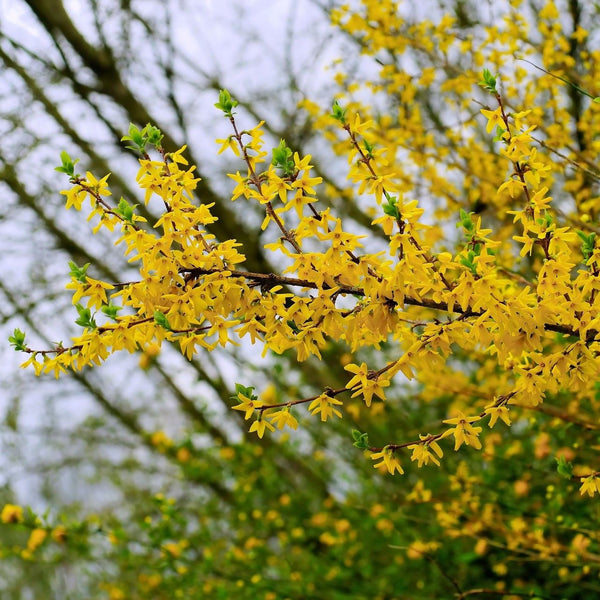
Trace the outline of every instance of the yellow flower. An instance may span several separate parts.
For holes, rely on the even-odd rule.
[[[258,436],[262,439],[263,435],[264,435],[265,429],[269,429],[272,433],[275,429],[272,424],[267,421],[267,420],[263,418],[259,418],[253,422],[249,430],[251,432],[256,432]]]
[[[548,20],[553,22],[558,19],[560,15],[556,6],[555,2],[551,0],[551,1],[547,2],[543,8],[538,12],[538,18],[541,19]]]
[[[358,385],[361,387],[365,385],[368,381],[368,369],[367,364],[363,362],[360,366],[353,364],[346,365],[344,369],[354,374],[354,377],[345,385],[346,389],[351,389]]]
[[[66,191],[62,191],[61,194],[66,196],[66,209],[74,208],[77,210],[81,210],[82,204],[86,197],[87,193],[78,185]]]
[[[217,154],[223,153],[226,149],[230,149],[234,152],[236,156],[240,156],[240,150],[236,139],[233,134],[228,137],[223,139],[216,139],[216,143],[221,144]]]
[[[583,495],[587,494],[592,498],[596,493],[600,493],[600,479],[596,473],[595,473],[587,477],[582,478],[581,481],[580,494]]]
[[[385,399],[384,387],[388,387],[390,384],[389,380],[373,378],[365,362],[359,366],[354,364],[345,365],[344,369],[354,374],[354,377],[345,385],[346,389],[351,389],[355,388],[352,397],[363,395],[364,400],[367,407],[371,406],[373,394],[383,400]]]
[[[491,406],[486,408],[486,415],[490,415],[489,427],[492,429],[499,417],[507,426],[511,426],[508,407],[504,406]]]
[[[167,554],[175,558],[180,557],[182,549],[180,545],[174,542],[170,542],[163,545],[163,551]]]
[[[322,422],[327,421],[328,418],[335,416],[342,419],[342,413],[333,407],[334,405],[339,406],[343,404],[342,402],[331,396],[326,393],[322,394],[310,403],[308,408],[312,415],[320,414]]]
[[[399,190],[398,184],[394,183],[392,179],[398,176],[393,172],[372,177],[368,181],[368,188],[370,193],[374,194],[378,204],[381,204],[382,198],[384,192],[393,192]]]
[[[19,523],[23,522],[23,509],[19,506],[10,504],[6,504],[3,508],[0,516],[0,520],[4,523]]]
[[[184,447],[182,447],[178,449],[176,456],[178,461],[184,463],[188,462],[191,458],[191,454],[188,448]]]
[[[425,542],[418,540],[411,543],[407,551],[407,557],[412,560],[417,560],[427,556],[436,550],[440,547],[440,543],[435,541],[429,542]]]
[[[447,431],[447,435],[454,434],[455,442],[455,451],[459,449],[462,444],[470,445],[477,449],[481,449],[482,446],[478,436],[482,429],[481,427],[474,427],[470,424],[477,421],[481,418],[477,416],[471,417],[466,417],[460,410],[457,417],[455,418],[445,420],[442,422],[457,426]]]
[[[363,135],[369,129],[373,127],[373,120],[368,120],[362,123],[359,114],[356,114],[351,127],[351,131],[355,134],[359,134]]]
[[[526,184],[519,179],[515,178],[511,178],[505,182],[497,189],[498,193],[500,193],[505,189],[507,189],[511,197],[512,198],[519,197],[520,195],[526,187]]]
[[[65,527],[61,525],[58,525],[52,530],[51,535],[52,539],[56,542],[60,543],[64,543],[67,538],[67,531]]]
[[[424,464],[426,465],[432,462],[438,466],[441,464],[431,451],[432,450],[440,459],[443,455],[443,451],[437,442],[434,440],[427,443],[416,444],[408,447],[413,450],[411,457],[411,461],[417,461],[419,469]],[[422,441],[432,437],[428,434],[419,436]]]
[[[171,159],[174,163],[179,164],[187,165],[188,161],[182,156],[183,152],[187,149],[187,145],[183,145],[181,148],[174,152],[167,154],[167,158]]]
[[[292,186],[285,180],[276,174],[272,164],[266,174],[269,183],[264,187],[263,192],[264,196],[271,197],[276,193],[284,204],[287,202],[287,191],[292,189]]]
[[[29,539],[27,543],[27,549],[31,552],[33,552],[43,543],[47,536],[47,531],[43,529],[39,528],[34,528],[31,532]]]
[[[231,407],[235,410],[241,411],[245,413],[244,417],[246,421],[251,417],[256,409],[263,405],[262,401],[255,399],[254,400],[247,397],[241,393],[238,393],[238,398],[241,402],[238,405]]]
[[[506,129],[506,125],[502,117],[501,107],[499,107],[494,111],[483,109],[482,108],[481,113],[488,119],[488,123],[486,129],[487,133],[491,133],[496,127],[500,127],[502,130]]]
[[[278,429],[283,429],[286,425],[293,429],[297,429],[298,425],[298,420],[290,413],[290,408],[286,406],[282,409],[274,412],[268,415],[268,417],[272,423],[276,425]]]
[[[173,445],[173,441],[166,435],[164,431],[161,430],[154,432],[151,436],[150,440],[152,444],[157,447],[169,447]]]
[[[98,309],[104,304],[108,302],[106,290],[114,289],[114,285],[88,277],[86,278],[88,287],[85,291],[84,295],[88,297],[87,307],[91,307]]]
[[[385,466],[390,474],[394,474],[397,470],[400,474],[404,474],[404,471],[394,451],[387,446],[381,449],[381,451],[372,453],[370,458],[375,461],[381,459],[381,462],[373,465],[376,468]]]
[[[385,394],[383,390],[384,387],[388,387],[390,384],[389,380],[369,379],[363,388],[352,395],[352,397],[362,394],[365,403],[367,407],[371,407],[372,399],[374,395],[378,397],[382,400],[385,400]]]
[[[524,256],[528,254],[531,255],[533,248],[534,244],[537,240],[528,236],[529,235],[517,236],[516,235],[512,237],[516,241],[523,244],[523,246],[520,251],[520,256]]]
[[[110,175],[110,173],[98,181],[89,170],[86,174],[86,179],[83,183],[99,196],[107,196],[111,195],[110,191],[108,188],[107,180]]]

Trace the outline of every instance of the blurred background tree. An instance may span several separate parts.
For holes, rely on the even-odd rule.
[[[33,505],[70,532],[33,560],[15,556],[14,548],[26,548],[29,532],[0,528],[5,558],[0,564],[2,598],[253,598],[435,598],[474,590],[534,592],[541,598],[577,598],[583,589],[597,593],[597,570],[588,529],[595,510],[580,501],[571,502],[567,520],[558,518],[574,493],[556,474],[554,455],[575,443],[566,432],[558,441],[543,436],[549,422],[566,417],[549,402],[540,413],[536,429],[510,430],[515,444],[490,468],[495,442],[491,435],[482,456],[453,455],[426,479],[408,467],[405,479],[382,478],[351,444],[350,428],[359,420],[382,444],[395,438],[398,426],[417,431],[446,417],[456,393],[397,384],[384,412],[349,410],[341,422],[323,425],[307,418],[302,431],[255,441],[230,406],[236,380],[255,386],[265,398],[307,397],[327,387],[343,387],[347,348],[332,343],[322,360],[297,364],[293,354],[257,361],[249,348],[198,354],[191,362],[172,349],[110,359],[102,368],[55,381],[35,380],[17,368],[19,358],[5,349],[2,440],[4,502]],[[460,207],[508,223],[495,206],[495,192],[507,169],[501,156],[494,165],[477,160],[490,153],[489,135],[462,140],[459,132],[481,117],[473,97],[482,66],[498,70],[515,109],[543,107],[562,128],[539,128],[549,146],[567,155],[556,183],[566,185],[566,212],[572,199],[593,216],[598,183],[594,130],[579,126],[588,119],[586,98],[569,86],[556,93],[556,82],[514,57],[518,54],[587,88],[597,80],[597,6],[575,0],[560,3],[555,17],[548,2],[427,1],[422,3],[364,2],[349,20],[338,3],[292,2],[99,1],[23,0],[3,5],[0,17],[0,58],[4,67],[0,97],[1,266],[0,294],[4,332],[23,327],[43,344],[75,334],[70,297],[64,290],[70,260],[91,264],[90,273],[109,280],[124,281],[133,272],[107,236],[90,237],[86,226],[63,209],[63,180],[53,171],[61,149],[81,158],[81,169],[109,177],[114,196],[141,201],[133,183],[138,164],[120,141],[130,122],[160,126],[168,151],[187,143],[187,156],[202,177],[197,201],[215,204],[214,235],[243,242],[249,270],[266,271],[272,267],[262,245],[277,238],[269,231],[259,234],[262,217],[256,207],[230,203],[231,182],[224,174],[241,168],[231,157],[217,155],[214,140],[230,134],[213,107],[219,89],[227,88],[240,103],[239,119],[251,127],[261,119],[274,146],[283,137],[294,151],[314,154],[317,173],[326,180],[321,198],[360,233],[373,217],[345,179],[344,145],[325,116],[335,95],[377,122],[381,137],[395,138],[405,192],[430,205],[432,217],[448,224],[449,236]],[[463,357],[464,395],[480,385],[493,388],[493,372],[484,384],[472,377],[471,357]],[[390,14],[402,13],[402,25],[391,31],[385,26]],[[464,46],[447,49],[433,40],[453,38]],[[544,522],[535,521],[545,498]]]

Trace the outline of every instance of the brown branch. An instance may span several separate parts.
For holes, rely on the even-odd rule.
[[[209,268],[181,268],[179,273],[189,273],[194,277],[224,272],[228,273],[233,277],[239,277],[247,280],[266,289],[279,285],[312,289],[320,289],[319,285],[309,280],[284,276],[271,273],[260,273],[227,269]],[[481,317],[486,311],[473,311],[468,307],[464,309],[457,305],[453,306],[451,312],[447,302],[430,300],[426,298],[420,299],[409,296],[404,296],[404,305],[418,306],[425,308],[458,314],[467,317]],[[576,337],[581,339],[579,332],[568,326],[550,323],[544,323],[544,330],[562,334],[568,336]],[[347,294],[365,297],[366,294],[362,288],[355,286],[348,286],[340,285],[338,289],[338,294]],[[599,340],[595,339],[598,334],[598,330],[589,330],[584,341],[588,345]],[[330,289],[325,284],[322,289]]]
[[[262,180],[256,173],[254,169],[250,158],[248,154],[247,147],[243,142],[242,135],[239,131],[234,117],[230,115],[229,119],[234,131],[234,136],[242,153],[244,161],[248,168],[251,182],[262,197],[264,198],[262,191]],[[273,208],[272,203],[268,200],[265,205],[267,214],[276,224],[282,233],[284,238],[294,249],[299,254],[303,253],[293,234],[285,226]]]

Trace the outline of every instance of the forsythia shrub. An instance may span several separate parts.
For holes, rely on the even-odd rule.
[[[332,346],[342,347],[346,384],[300,397],[255,392],[252,382],[237,383],[233,405],[260,439],[283,429],[297,430],[310,414],[325,429],[340,419],[350,420],[354,445],[379,471],[406,478],[414,502],[429,509],[413,515],[412,526],[433,516],[438,532],[399,548],[391,540],[399,512],[372,503],[366,530],[378,531],[384,546],[404,551],[387,564],[374,557],[372,592],[334,587],[338,597],[405,597],[394,579],[404,560],[430,559],[450,582],[454,596],[574,597],[583,581],[597,591],[598,536],[592,520],[600,487],[598,460],[600,341],[600,248],[598,244],[600,99],[596,98],[600,53],[573,51],[588,34],[581,25],[569,35],[562,31],[556,4],[547,1],[539,15],[538,40],[530,40],[517,0],[493,28],[457,36],[458,20],[446,14],[437,22],[406,23],[396,2],[363,1],[357,10],[343,6],[332,13],[335,24],[361,41],[365,55],[378,58],[381,69],[374,81],[352,82],[327,111],[307,100],[302,103],[335,152],[347,160],[347,189],[331,190],[315,172],[311,155],[300,155],[283,140],[267,151],[262,127],[236,115],[237,102],[223,89],[215,106],[230,123],[231,135],[216,142],[239,159],[239,170],[232,174],[232,200],[263,205],[262,230],[275,231],[273,272],[252,272],[244,268],[244,248],[233,239],[220,241],[210,234],[211,206],[193,201],[197,180],[181,149],[163,149],[158,128],[131,126],[125,139],[141,157],[137,180],[145,202],[160,202],[163,215],[149,224],[127,199],[112,200],[108,174],[76,173],[76,162],[65,152],[59,169],[69,177],[65,206],[80,211],[89,202],[93,231],[110,230],[139,275],[134,281],[104,282],[87,273],[94,267],[70,263],[73,299],[81,332],[68,343],[45,349],[32,348],[18,329],[10,342],[29,356],[23,366],[54,376],[100,364],[115,352],[154,352],[162,343],[174,343],[186,357],[236,344],[258,345],[263,355],[293,353],[297,361],[322,358]],[[175,588],[188,594],[234,593],[219,578],[219,568],[206,566],[220,550],[206,540],[202,558],[192,553],[184,519],[166,498],[157,497],[155,514],[141,524],[141,535],[156,542],[156,572],[140,575],[140,597],[176,597]],[[248,597],[319,597],[303,565],[281,571],[264,556],[267,523],[294,519],[302,510],[295,499],[280,497],[283,512],[267,516],[256,506],[256,527],[229,559],[247,566]],[[332,505],[285,529],[284,547],[295,538],[306,547],[306,524],[315,529],[313,554],[349,543],[346,568],[358,568],[360,524],[336,513]],[[481,563],[487,587],[464,588],[444,557],[447,541],[469,538],[471,551],[464,563]],[[25,556],[47,542],[45,525],[7,505],[1,520],[32,529]],[[390,403],[422,415],[420,422],[407,415],[392,424],[393,438],[373,440]],[[347,227],[328,200],[334,194],[356,204],[369,219]],[[194,453],[157,432],[150,441],[186,465]],[[417,58],[411,75],[397,58],[412,52]],[[111,598],[127,597],[116,582],[105,587]],[[51,538],[68,544],[70,533],[53,527]],[[389,113],[373,109],[381,94],[389,99]],[[329,581],[339,576],[334,563],[320,574]],[[262,555],[272,571],[251,571]],[[372,107],[357,100],[359,90],[374,97]],[[139,560],[130,548],[120,558],[125,563]],[[115,547],[124,542],[117,527],[110,535]],[[200,559],[211,576],[193,570]],[[544,595],[550,578],[558,595]],[[570,110],[573,97],[579,98],[577,115]],[[532,577],[527,562],[541,565]],[[82,524],[76,535],[90,535]]]
[[[234,134],[220,142],[245,161],[247,172],[230,175],[236,184],[232,195],[265,205],[264,230],[272,222],[282,237],[268,248],[290,260],[282,274],[243,271],[244,256],[235,240],[217,241],[205,228],[215,220],[208,205],[194,206],[191,195],[198,181],[180,151],[167,154],[160,145],[161,133],[149,124],[141,131],[132,124],[127,139],[143,154],[137,179],[147,204],[156,195],[164,205],[164,213],[149,230],[125,198],[112,206],[107,178],[75,174],[73,160],[64,152],[59,169],[69,175],[73,187],[65,192],[67,208],[80,209],[89,199],[95,229],[122,230],[118,239],[131,263],[139,263],[140,280],[126,283],[102,282],[87,275],[88,264],[80,267],[70,262],[73,299],[83,331],[70,345],[41,351],[27,347],[23,333],[16,330],[10,342],[30,356],[23,366],[54,375],[100,363],[112,353],[123,350],[131,352],[168,341],[177,343],[188,358],[200,347],[210,350],[246,338],[278,354],[293,348],[299,362],[320,354],[330,340],[343,341],[352,353],[394,340],[399,356],[373,369],[364,362],[344,366],[352,376],[343,388],[325,390],[317,396],[271,404],[258,399],[252,388],[237,384],[237,406],[261,439],[266,431],[299,426],[294,410],[303,403],[323,421],[342,417],[340,395],[362,399],[367,407],[386,398],[385,391],[394,376],[433,380],[433,386],[448,381],[441,374],[457,348],[478,358],[484,368],[501,373],[494,395],[479,394],[434,434],[423,434],[413,441],[371,447],[365,434],[355,433],[355,444],[391,473],[403,471],[400,458],[405,447],[420,465],[437,464],[444,455],[439,442],[451,436],[455,452],[464,444],[480,450],[482,427],[473,423],[511,425],[511,410],[521,409],[519,418],[542,403],[546,395],[564,393],[586,400],[595,398],[600,319],[596,299],[600,284],[600,249],[595,248],[595,232],[559,225],[546,182],[552,167],[537,154],[526,118],[529,112],[508,113],[491,72],[484,70],[482,85],[499,105],[495,110],[482,109],[488,134],[497,130],[496,139],[512,170],[497,192],[522,201],[521,210],[510,210],[515,230],[507,239],[482,226],[482,218],[461,209],[458,224],[464,235],[453,252],[434,250],[435,242],[445,238],[439,225],[425,223],[419,201],[404,199],[384,156],[389,152],[369,141],[368,130],[374,125],[334,104],[332,116],[349,136],[349,178],[358,185],[358,193],[372,194],[384,214],[371,222],[386,232],[388,250],[376,253],[360,252],[362,235],[346,232],[328,207],[318,211],[316,189],[323,179],[311,176],[310,156],[300,157],[281,141],[267,166],[260,125],[240,132],[233,110],[237,104],[224,89],[217,105],[230,121]],[[538,248],[531,281],[514,270],[516,257],[532,256]],[[583,469],[581,493],[596,494],[596,471]],[[286,224],[286,213],[293,208],[298,218],[293,228]],[[162,159],[153,161],[146,150],[148,143],[156,147]]]

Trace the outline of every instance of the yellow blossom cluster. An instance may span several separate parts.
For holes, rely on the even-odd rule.
[[[344,368],[351,375],[344,387],[281,402],[253,396],[251,388],[238,389],[236,409],[253,421],[249,429],[262,438],[266,431],[298,427],[297,406],[303,404],[323,421],[342,416],[342,395],[363,400],[366,409],[384,402],[394,379],[427,382],[430,390],[465,382],[464,374],[451,368],[451,359],[459,352],[474,358],[485,386],[456,385],[473,392],[474,400],[457,403],[452,416],[439,422],[439,432],[380,447],[370,446],[364,437],[359,443],[382,470],[402,473],[401,449],[408,449],[417,465],[438,464],[444,453],[438,442],[452,436],[455,451],[464,445],[479,451],[483,427],[475,425],[487,417],[490,429],[500,420],[509,427],[515,409],[521,416],[541,405],[547,396],[565,393],[595,403],[594,383],[600,371],[600,249],[595,246],[595,230],[562,215],[549,191],[559,170],[537,136],[543,121],[527,93],[517,111],[510,108],[487,68],[481,84],[495,105],[478,109],[468,126],[487,133],[487,143],[498,143],[498,153],[461,146],[457,131],[446,132],[460,159],[469,202],[493,204],[502,214],[495,219],[456,207],[460,191],[451,172],[441,175],[434,166],[446,160],[443,147],[432,154],[436,141],[423,130],[422,114],[406,110],[415,92],[414,82],[387,64],[380,74],[388,92],[400,94],[395,127],[335,103],[329,122],[337,121],[336,150],[348,157],[348,185],[374,212],[369,233],[387,243],[384,251],[371,251],[367,236],[350,228],[319,198],[321,177],[314,175],[312,159],[287,149],[284,140],[268,165],[262,123],[242,131],[230,109],[224,109],[233,133],[220,141],[220,152],[231,150],[244,167],[232,175],[232,200],[255,202],[265,211],[261,228],[276,230],[279,241],[265,245],[285,265],[279,273],[246,271],[243,250],[235,239],[218,240],[208,231],[215,218],[209,205],[195,203],[193,194],[198,182],[180,150],[167,154],[159,147],[160,161],[144,155],[136,178],[146,203],[157,199],[165,209],[155,223],[148,223],[127,205],[111,203],[107,177],[72,177],[66,205],[79,211],[87,198],[97,229],[119,230],[118,244],[139,272],[139,280],[125,283],[99,281],[76,269],[69,284],[84,331],[68,345],[40,351],[25,347],[36,373],[59,373],[98,364],[117,351],[156,353],[162,342],[174,342],[188,359],[198,351],[239,344],[245,338],[268,353],[294,352],[298,361],[319,357],[330,342],[346,344],[351,354],[392,342],[397,354],[376,367],[354,357]],[[446,52],[465,43],[442,33],[454,24],[449,16],[436,25],[407,26],[391,2],[369,3],[362,18],[355,10],[347,20],[342,7],[334,18],[353,36],[365,31],[364,42],[370,53],[386,47],[401,52],[418,36],[426,53]],[[447,80],[439,92],[450,97],[478,82],[468,71]],[[416,195],[413,175],[402,168],[402,157],[409,157],[428,187]],[[443,222],[452,216],[463,238],[450,244]],[[583,470],[581,493],[597,492],[594,472]],[[435,211],[419,199],[426,194],[445,201]],[[503,32],[494,31],[495,41],[510,45],[510,23]],[[435,71],[426,71],[417,83],[432,86]],[[549,144],[558,144],[561,133],[548,128]],[[519,272],[518,260],[529,260],[527,273]],[[99,326],[90,310],[106,315]],[[589,200],[582,191],[575,199],[580,204]],[[592,121],[599,112],[591,106]]]
[[[501,103],[496,111],[482,111],[488,120],[488,131],[503,125],[503,153],[515,168],[507,183],[515,181],[528,200],[521,210],[513,211],[515,226],[523,229],[512,237],[530,254],[535,243],[542,247],[545,258],[534,282],[519,282],[507,275],[496,257],[499,243],[478,219],[461,212],[468,243],[458,253],[438,252],[427,243],[429,228],[416,201],[397,196],[393,172],[381,176],[375,155],[365,151],[360,141],[371,125],[358,117],[340,120],[352,146],[349,178],[386,210],[384,216],[374,220],[374,227],[381,226],[389,242],[388,253],[361,253],[360,236],[343,230],[342,220],[332,215],[329,207],[318,211],[315,187],[321,178],[311,176],[310,157],[293,156],[293,174],[281,178],[272,164],[260,172],[265,156],[260,127],[234,135],[238,154],[246,161],[247,174],[235,173],[234,199],[241,196],[266,206],[263,228],[272,223],[282,234],[279,242],[268,247],[284,255],[290,264],[281,275],[243,271],[244,256],[235,240],[217,241],[205,228],[215,220],[208,205],[193,205],[192,194],[197,183],[180,150],[159,160],[141,159],[137,180],[147,203],[156,195],[166,209],[150,230],[135,213],[127,218],[108,205],[107,176],[98,181],[89,173],[66,192],[68,205],[80,210],[83,196],[89,199],[100,226],[122,230],[117,243],[139,268],[140,280],[124,284],[102,282],[87,276],[72,277],[73,302],[98,310],[113,304],[128,309],[128,314],[107,319],[100,327],[90,323],[69,347],[33,352],[25,365],[33,365],[37,372],[60,372],[100,363],[112,352],[155,349],[164,341],[176,342],[189,359],[199,346],[208,350],[234,343],[245,337],[276,353],[294,349],[300,361],[319,355],[329,340],[344,341],[354,351],[394,339],[400,350],[398,358],[373,371],[365,362],[344,367],[352,375],[345,387],[311,398],[273,405],[240,393],[235,408],[254,420],[250,429],[262,437],[265,431],[299,426],[291,406],[305,402],[322,420],[341,415],[339,395],[347,390],[370,407],[374,397],[382,401],[393,377],[401,372],[410,379],[429,362],[451,356],[453,346],[493,355],[497,365],[508,372],[501,395],[480,414],[444,420],[454,427],[434,436],[423,436],[411,443],[371,450],[390,473],[402,471],[396,451],[408,445],[419,465],[437,463],[443,453],[436,440],[453,435],[456,450],[463,444],[479,449],[481,428],[472,424],[486,416],[510,424],[509,405],[536,406],[547,393],[566,389],[583,392],[598,368],[596,335],[600,326],[597,297],[600,250],[583,260],[572,228],[557,226],[543,179],[547,170],[531,149],[530,128],[523,125],[524,114],[508,118]],[[293,206],[296,210],[297,226],[289,228],[284,213]],[[352,308],[336,306],[339,298],[355,298]],[[318,250],[304,250],[309,240]]]

